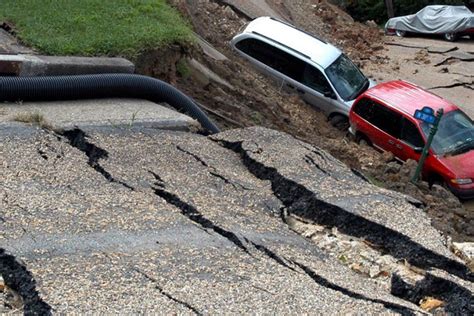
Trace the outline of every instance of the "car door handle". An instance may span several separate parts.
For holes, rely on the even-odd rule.
[[[398,144],[395,145],[397,149],[403,149],[402,145]]]
[[[305,91],[299,88],[297,88],[296,91],[300,94],[305,94]]]
[[[394,145],[396,143],[392,140],[388,140],[388,142],[390,145]]]
[[[286,86],[292,89],[296,89],[294,88],[296,87],[290,84],[286,84]]]

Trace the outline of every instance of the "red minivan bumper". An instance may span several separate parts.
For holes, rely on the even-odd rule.
[[[470,199],[474,199],[474,184],[468,184],[470,185],[460,186],[456,187],[450,186],[450,189],[454,195],[455,195],[461,199],[466,200]]]

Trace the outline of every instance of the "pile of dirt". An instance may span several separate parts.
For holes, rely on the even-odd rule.
[[[340,48],[356,62],[366,59],[371,56],[376,56],[378,51],[383,50],[382,39],[383,31],[373,22],[369,22],[364,24],[354,21],[352,17],[340,8],[331,4],[324,0],[309,1],[299,0],[289,0],[283,1],[267,1],[270,2],[278,2],[280,8],[283,6],[287,15],[284,17],[297,26],[309,32],[325,39]]]
[[[229,41],[249,20],[219,1],[203,0],[174,0],[170,2],[191,22],[196,33],[229,58],[225,60],[216,60],[208,56],[196,46],[184,47],[174,47],[160,51],[152,51],[143,55],[137,62],[137,68],[140,73],[164,79],[178,86],[181,90],[195,99],[206,109],[222,129],[258,125],[283,131],[326,150],[355,170],[365,175],[373,184],[405,193],[414,197],[413,202],[426,210],[433,220],[433,225],[441,231],[459,241],[474,241],[474,219],[451,193],[440,187],[431,190],[425,182],[415,186],[409,182],[412,165],[402,167],[395,162],[393,156],[379,153],[370,147],[360,146],[349,139],[346,132],[342,132],[330,126],[325,116],[296,96],[288,94],[267,77],[262,75],[230,48]],[[371,53],[380,50],[380,31],[374,26],[368,26],[355,22],[343,11],[323,1],[313,2],[299,0],[289,1],[266,1],[274,6],[275,10],[285,15],[285,18],[307,31],[325,38],[345,49],[353,59],[375,63],[383,60],[383,55],[375,56]],[[201,67],[207,70],[212,76],[204,75]],[[201,68],[197,69],[191,63],[198,63]],[[212,80],[216,76],[220,80]]]
[[[433,226],[455,240],[470,241],[474,241],[474,213],[467,210],[459,200],[446,188],[437,184],[430,185],[424,181],[419,181],[416,185],[411,182],[417,166],[417,161],[409,160],[403,164],[396,161],[393,155],[389,152],[378,155],[382,158],[376,166],[372,165],[371,168],[363,167],[364,174],[369,175],[374,183],[389,189],[404,193],[414,198],[412,203],[417,204],[427,212],[432,220]]]

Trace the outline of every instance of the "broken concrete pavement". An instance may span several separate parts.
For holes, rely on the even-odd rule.
[[[423,311],[417,306],[419,297],[436,297],[445,303],[439,310],[467,313],[472,295],[472,276],[464,264],[449,252],[444,238],[432,228],[425,213],[408,202],[405,196],[370,185],[324,151],[279,132],[261,128],[230,131],[209,137],[184,133],[144,129],[139,132],[83,132],[78,129],[57,133],[29,127],[12,134],[9,128],[0,131],[4,140],[0,145],[1,204],[2,214],[0,244],[6,251],[0,258],[11,263],[1,271],[7,286],[12,287],[23,299],[25,311],[86,312],[93,306],[95,311],[118,312],[264,313],[310,313],[315,310],[324,313],[345,312],[418,314]],[[372,277],[359,272],[344,261],[297,232],[295,221],[350,236],[356,243],[370,245],[375,257],[387,256],[393,259],[395,270]],[[443,294],[437,287],[441,283]]]
[[[460,39],[454,43],[432,38],[414,37],[401,38],[393,37],[387,37],[385,55],[384,59],[378,62],[365,64],[364,70],[379,80],[384,81],[398,79],[404,79],[426,88],[461,107],[470,117],[474,117],[474,109],[472,105],[472,100],[474,85],[474,58],[472,46],[472,40]]]

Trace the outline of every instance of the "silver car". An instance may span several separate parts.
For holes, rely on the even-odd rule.
[[[415,14],[392,18],[388,20],[385,26],[385,30],[388,35],[396,34],[397,36],[404,37],[406,33],[431,34],[436,34],[443,35],[446,40],[450,41],[454,41],[461,36],[468,35],[474,39],[474,14],[467,7],[463,6],[435,5],[431,5],[422,9]]]
[[[349,110],[354,100],[362,93],[375,84],[367,78],[363,74],[340,50],[328,43],[294,27],[294,26],[270,17],[260,17],[249,23],[242,32],[234,37],[231,42],[232,47],[241,55],[262,71],[276,79],[279,86],[298,93],[305,101],[324,112],[334,126],[347,127]]]

